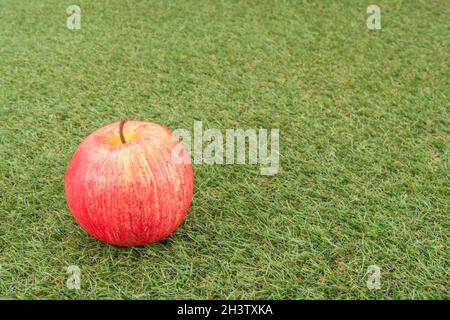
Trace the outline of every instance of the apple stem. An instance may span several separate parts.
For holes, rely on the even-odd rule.
[[[125,144],[126,142],[123,132],[123,128],[125,123],[127,120],[123,119],[120,121],[119,128],[119,132],[120,138],[122,143]]]

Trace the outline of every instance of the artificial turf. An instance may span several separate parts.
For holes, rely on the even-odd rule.
[[[449,32],[449,1],[374,1],[381,9],[382,30],[367,30],[367,1],[76,1],[81,8],[81,30],[68,30],[66,8],[73,2],[1,0],[0,15],[0,297],[32,299],[85,298],[163,299],[168,298],[331,299],[449,299],[449,264]],[[97,128],[122,118],[159,122],[171,129],[192,128],[194,120],[202,121],[205,128],[280,128],[280,173],[262,177],[258,165],[194,165],[195,187],[192,204],[181,227],[163,241],[141,247],[121,248],[101,243],[82,230],[69,212],[64,196],[64,176],[67,163],[79,142]],[[381,267],[381,289],[371,291],[366,287],[367,269],[371,264]],[[68,290],[66,267],[77,264],[81,270],[81,290]]]

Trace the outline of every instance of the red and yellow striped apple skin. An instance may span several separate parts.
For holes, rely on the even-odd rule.
[[[180,155],[182,161],[171,161],[171,149],[180,142],[169,130],[157,124],[138,121],[127,121],[124,127],[125,145],[120,142],[118,122],[106,126],[95,131],[80,143],[68,165],[65,177],[65,190],[68,206],[77,221],[88,233],[102,241],[119,246],[134,246],[159,241],[168,235],[179,226],[189,207],[193,192],[193,173],[188,154],[183,149]]]

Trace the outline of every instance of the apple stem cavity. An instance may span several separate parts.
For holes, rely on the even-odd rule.
[[[127,120],[123,119],[120,121],[119,128],[119,133],[122,144],[125,144],[126,142],[123,132],[124,125]]]

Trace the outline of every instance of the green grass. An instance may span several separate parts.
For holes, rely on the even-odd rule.
[[[167,298],[374,299],[450,299],[449,225],[449,24],[450,8],[447,1],[106,1],[75,1],[82,9],[81,31],[66,29],[66,7],[75,2],[2,0],[0,7],[0,298],[86,298],[163,299]],[[195,165],[195,191],[190,210],[180,228],[162,242],[136,248],[120,248],[106,245],[89,236],[77,224],[66,206],[63,181],[66,165],[79,142],[93,130],[122,117],[158,122],[172,128],[192,128],[194,120],[202,120],[204,128],[280,128],[281,171],[273,176],[261,176],[257,165]],[[381,7],[382,31],[366,29],[366,7],[374,2]],[[66,266],[77,265],[81,268],[81,291],[66,289]],[[366,269],[373,264],[381,266],[381,290],[368,290]]]

